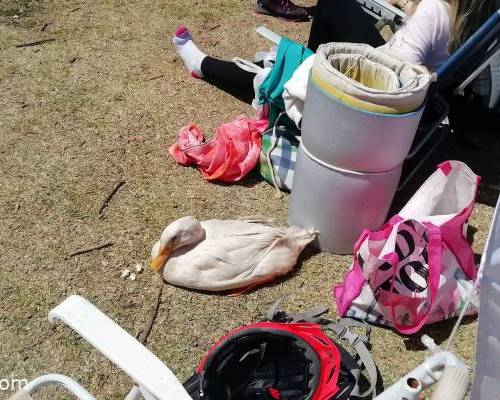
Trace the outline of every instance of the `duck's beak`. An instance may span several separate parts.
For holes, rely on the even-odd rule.
[[[173,251],[172,246],[166,246],[160,249],[160,250],[158,254],[155,258],[153,258],[150,264],[150,265],[154,272],[158,272],[159,269],[163,266],[170,256]]]

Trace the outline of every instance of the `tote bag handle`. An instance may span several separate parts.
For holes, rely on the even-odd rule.
[[[435,304],[439,288],[441,269],[441,233],[439,227],[431,223],[424,223],[427,229],[428,239],[428,243],[427,247],[428,253],[428,264],[429,268],[428,285],[428,293],[430,293],[430,303],[427,312],[417,321],[411,326],[399,324],[396,318],[396,306],[398,305],[394,299],[395,296],[391,296],[390,304],[390,308],[393,325],[398,332],[405,334],[413,334],[420,330],[427,322],[430,314]],[[393,271],[392,290],[394,286],[396,268],[393,267]]]

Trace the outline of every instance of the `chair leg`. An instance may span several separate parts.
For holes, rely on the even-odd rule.
[[[444,140],[447,137],[451,130],[450,126],[447,124],[443,124],[439,129],[440,131],[435,141],[432,146],[421,158],[412,169],[405,177],[399,185],[397,189],[398,192],[405,188],[409,182],[428,159],[432,154]]]
[[[67,376],[58,374],[48,374],[37,378],[25,385],[22,391],[28,395],[31,395],[42,387],[50,385],[58,385],[62,386],[67,389],[70,393],[80,400],[95,400],[95,397],[91,395],[88,391],[75,381]]]

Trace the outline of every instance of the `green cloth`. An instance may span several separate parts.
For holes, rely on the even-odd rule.
[[[269,122],[269,127],[272,127],[279,113],[285,110],[284,102],[282,96],[285,84],[292,76],[295,71],[305,59],[314,53],[306,47],[289,39],[283,37],[280,41],[275,62],[269,74],[259,88],[259,103],[262,104],[268,103],[270,107]],[[294,124],[287,118],[289,123]]]

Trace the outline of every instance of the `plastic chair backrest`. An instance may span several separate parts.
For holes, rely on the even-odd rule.
[[[151,352],[133,337],[98,309],[85,299],[79,296],[73,295],[68,298],[49,312],[49,320],[53,322],[62,321],[78,333],[88,342],[121,369],[138,384],[143,396],[147,400],[153,399],[158,400],[191,400],[191,398],[169,368]]]
[[[500,391],[500,198],[496,208],[487,242],[481,261],[481,265],[478,276],[480,288],[480,310],[478,331],[476,341],[476,353],[475,376],[470,399],[475,400],[489,400],[498,399]]]
[[[454,88],[463,80],[489,56],[491,47],[494,42],[500,38],[500,10],[497,10],[459,49],[455,51],[441,67],[436,71],[437,77],[437,81],[434,86],[434,90],[438,92],[447,91]]]

